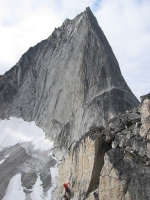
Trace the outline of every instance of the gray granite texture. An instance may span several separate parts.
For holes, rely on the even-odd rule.
[[[22,56],[17,64],[10,70],[0,77],[0,117],[5,118],[11,116],[21,117],[28,121],[34,120],[46,132],[47,136],[52,138],[56,142],[57,146],[68,148],[73,140],[77,141],[88,130],[90,126],[96,126],[105,125],[108,120],[119,113],[137,106],[139,102],[129,88],[122,75],[117,61],[111,48],[103,32],[99,26],[96,19],[88,7],[84,12],[80,14],[72,20],[66,19],[61,27],[55,29],[51,36],[45,40],[32,47]]]

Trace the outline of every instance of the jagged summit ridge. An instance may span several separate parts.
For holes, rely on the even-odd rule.
[[[88,7],[84,12],[79,15],[72,20],[67,19],[60,28],[55,29],[51,36],[28,50],[14,67],[3,76],[0,77],[0,113],[1,117],[12,116],[22,117],[28,121],[35,120],[38,125],[42,127],[48,135],[61,147],[67,148],[73,140],[77,140],[93,125],[97,126],[101,125],[105,125],[108,119],[119,113],[132,108],[138,104],[138,101],[127,85],[121,74],[118,63],[110,46],[103,32],[99,26],[96,19]]]

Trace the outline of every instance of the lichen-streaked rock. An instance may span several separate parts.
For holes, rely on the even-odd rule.
[[[150,92],[149,94],[142,97],[141,96],[142,101],[141,112],[142,116],[141,120],[142,122],[141,131],[140,129],[140,134],[141,136],[146,138],[150,140]]]
[[[84,135],[84,136],[69,152],[69,153],[60,164],[58,178],[59,176],[57,195],[56,199],[60,199],[62,197],[64,188],[63,187],[63,183],[68,181],[69,179],[70,183],[69,187],[70,186],[72,194],[72,199],[83,199],[87,197],[91,191],[92,191],[98,186],[99,182],[99,178],[98,174],[100,174],[100,171],[104,163],[104,154],[110,147],[110,145],[105,142],[103,138],[98,136],[99,135],[93,135],[92,133],[88,133]]]

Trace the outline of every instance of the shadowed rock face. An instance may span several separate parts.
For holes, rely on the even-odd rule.
[[[28,121],[35,120],[38,125],[42,127],[51,138],[56,141],[59,146],[68,147],[73,140],[77,140],[88,130],[91,125],[105,125],[109,118],[113,117],[118,113],[132,108],[138,104],[138,101],[127,85],[121,74],[118,63],[106,38],[89,8],[72,20],[66,19],[62,26],[56,29],[49,38],[41,42],[27,51],[13,68],[0,77],[0,114],[2,118],[11,115],[23,118]]]

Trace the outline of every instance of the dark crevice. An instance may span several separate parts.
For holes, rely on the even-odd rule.
[[[106,143],[104,139],[101,137],[97,137],[95,141],[95,159],[93,167],[92,176],[89,186],[89,187],[86,194],[84,198],[85,200],[89,195],[89,194],[97,189],[99,185],[99,180],[100,174],[104,164],[104,156],[107,151],[111,149],[111,143]]]

